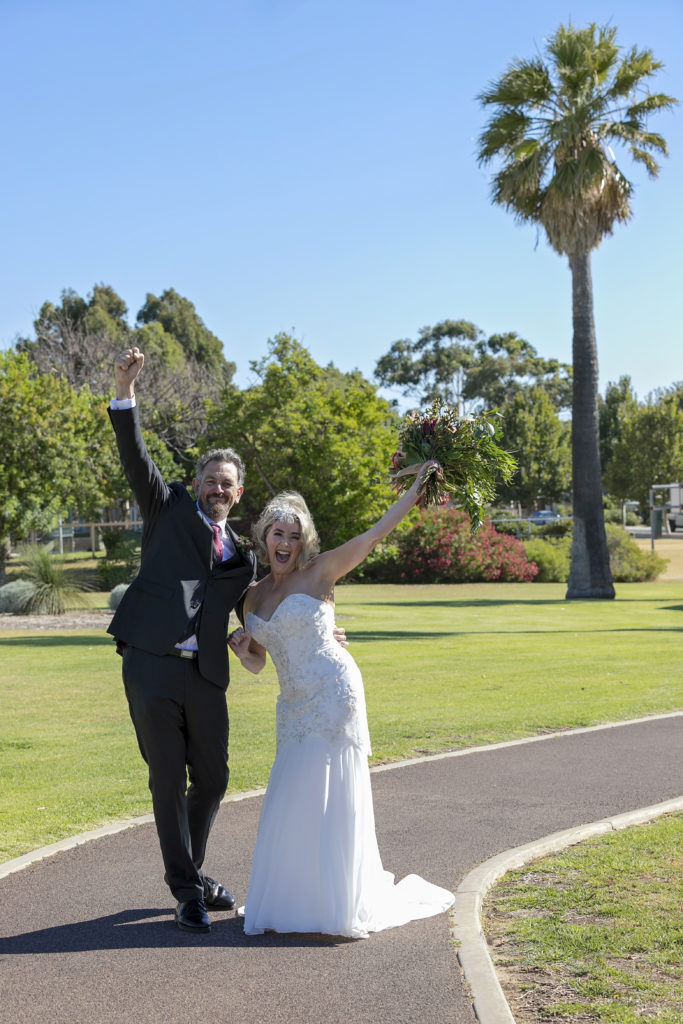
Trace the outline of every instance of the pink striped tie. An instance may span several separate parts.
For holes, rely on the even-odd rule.
[[[219,561],[223,561],[223,548],[222,533],[220,527],[216,524],[211,524],[214,535],[214,545],[217,557]]]

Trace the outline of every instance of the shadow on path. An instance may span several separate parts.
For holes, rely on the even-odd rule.
[[[168,909],[152,908],[140,908],[68,924],[45,928],[0,939],[0,956],[27,954],[33,955],[74,953],[98,950],[164,949],[191,947],[253,947],[314,947],[352,943],[358,941],[344,937],[313,934],[292,934],[282,935],[270,932],[262,936],[245,936],[242,919],[232,915],[213,916],[211,933],[194,934],[179,931]]]

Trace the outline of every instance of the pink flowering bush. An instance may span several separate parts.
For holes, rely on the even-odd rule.
[[[527,558],[523,544],[514,537],[498,532],[489,521],[485,521],[478,533],[472,534],[470,519],[464,512],[453,509],[428,508],[422,511],[419,518],[406,530],[402,531],[397,541],[397,573],[393,576],[396,581],[422,583],[490,582],[532,582],[538,573],[538,566]]]

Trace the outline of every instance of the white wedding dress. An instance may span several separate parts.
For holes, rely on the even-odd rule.
[[[250,634],[270,652],[281,685],[277,706],[277,751],[261,813],[244,916],[245,934],[312,932],[362,938],[373,932],[445,911],[455,901],[452,893],[411,874],[395,886],[393,875],[383,869],[376,839],[368,757],[370,746],[362,678],[352,656],[333,638],[334,610],[329,603],[298,592],[285,598],[268,621],[248,612],[245,625]]]

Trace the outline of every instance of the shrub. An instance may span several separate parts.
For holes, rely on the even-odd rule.
[[[520,516],[517,512],[512,513],[507,506],[503,508],[490,507],[488,510],[489,517],[498,532],[508,534],[514,536],[519,537],[523,529],[526,530],[522,523]]]
[[[666,566],[667,560],[661,558],[653,552],[643,551],[623,528],[606,522],[605,526],[611,571],[614,582],[642,582],[656,579]],[[527,556],[537,564],[539,571],[535,582],[567,582],[569,578],[571,554],[571,537],[553,541],[534,539],[524,542]]]
[[[104,532],[108,534],[120,533],[118,541],[113,541],[112,537],[108,536],[106,557],[100,560],[97,565],[96,576],[98,589],[102,591],[110,591],[121,583],[129,584],[138,573],[140,566],[140,555],[139,540],[133,535],[125,537],[122,531],[110,530]],[[110,554],[113,550],[116,554]]]
[[[102,529],[101,534],[105,549],[107,559],[114,561],[128,561],[134,558],[140,545],[140,535],[121,527],[110,527]]]
[[[105,558],[98,562],[96,571],[97,589],[101,591],[110,591],[120,584],[129,584],[136,574],[136,570],[126,563],[110,560]]]
[[[571,530],[571,521],[541,527],[538,533],[546,534],[522,541],[498,531],[487,521],[478,534],[471,534],[469,520],[465,513],[450,509],[432,509],[423,512],[388,543],[380,546],[367,558],[354,578],[379,583],[419,582],[430,583],[505,581],[568,582],[571,554],[571,536],[547,537],[546,532]],[[641,550],[630,535],[621,528],[607,523],[606,528],[611,570],[615,582],[636,582],[656,579],[668,563],[653,553]]]
[[[648,552],[641,549],[630,535],[621,527],[607,523],[606,527],[607,541],[610,559],[610,566],[614,582],[641,582],[655,580],[659,574],[663,572],[669,561],[661,558],[653,551]]]
[[[515,538],[497,531],[488,520],[477,534],[472,534],[469,518],[464,512],[452,509],[431,508],[422,512],[419,518],[399,537],[397,542],[401,581],[433,583],[497,581],[532,581],[538,572],[536,565],[528,560],[523,545]]]
[[[125,592],[128,588],[129,584],[125,583],[120,583],[111,590],[109,601],[109,608],[113,611],[117,609]]]
[[[603,502],[605,523],[614,523],[618,525],[623,525],[635,526],[643,523],[643,518],[630,508],[626,511],[626,522],[624,523],[622,504],[620,501],[609,496],[603,496]]]
[[[82,606],[84,602],[83,593],[88,587],[83,583],[72,580],[66,573],[63,566],[52,558],[52,545],[27,544],[21,550],[23,565],[20,576],[34,585],[34,591],[22,608],[22,614],[49,614],[58,615],[63,614],[70,608]]]
[[[21,580],[15,580],[0,587],[0,613],[6,613],[21,614],[29,600],[31,599],[35,591],[35,585],[29,581]]]
[[[400,575],[402,568],[398,545],[394,543],[384,543],[377,546],[367,557],[347,578],[347,582],[390,583],[402,582]]]
[[[571,539],[567,537],[552,541],[539,538],[524,541],[524,547],[528,558],[538,565],[538,574],[534,582],[567,582],[569,577],[571,546]]]
[[[528,518],[511,517],[509,513],[494,510],[491,517],[498,532],[515,536],[519,539],[525,540],[531,537],[563,537],[569,534],[572,528],[571,518],[567,517],[540,525],[529,522]]]
[[[562,538],[571,534],[572,526],[572,519],[566,518],[540,525],[530,524],[531,528],[532,536]]]

